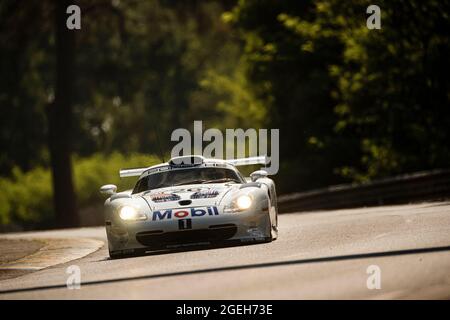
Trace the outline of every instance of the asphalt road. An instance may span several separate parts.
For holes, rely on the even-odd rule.
[[[51,267],[16,278],[0,281],[0,299],[198,299],[404,299],[417,298],[450,299],[450,203],[437,203],[301,213],[280,215],[279,222],[280,228],[279,239],[272,243],[214,249],[167,253],[117,260],[109,260],[106,246],[83,258]],[[104,228],[87,228],[39,233],[27,233],[27,237],[53,237],[105,239]],[[81,272],[81,289],[68,290],[66,286],[67,275],[66,268],[71,265],[79,265]],[[372,265],[378,266],[381,273],[380,289],[367,289],[367,268]]]

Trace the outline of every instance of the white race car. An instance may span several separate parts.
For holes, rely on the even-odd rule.
[[[265,163],[266,157],[256,157],[230,160],[208,159],[201,156],[185,156],[172,158],[169,162],[145,168],[120,170],[120,176],[140,176],[133,190],[116,193],[117,187],[113,185],[104,185],[99,191],[110,196],[105,203],[105,221],[110,257],[116,258],[145,253],[145,251],[167,249],[192,245],[257,242],[269,242],[277,238],[277,199],[275,185],[264,170],[259,170],[252,173],[249,179],[245,179],[236,167],[240,165],[259,164]]]

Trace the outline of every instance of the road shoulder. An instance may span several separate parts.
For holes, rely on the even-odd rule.
[[[0,263],[0,280],[13,278],[27,274],[31,272],[41,270],[56,265],[64,263],[84,257],[98,250],[104,245],[104,241],[85,238],[52,238],[48,239],[42,238],[38,239],[0,239],[2,245],[0,253],[7,254],[2,259]]]
[[[17,277],[25,274],[31,272],[26,270],[1,269],[2,265],[13,262],[35,253],[45,246],[45,242],[38,240],[12,239],[0,239],[0,281],[1,280]]]

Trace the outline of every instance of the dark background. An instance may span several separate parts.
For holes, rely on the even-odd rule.
[[[174,144],[169,136],[175,128],[191,128],[194,120],[203,120],[204,128],[280,128],[280,172],[274,177],[279,193],[308,190],[340,183],[370,181],[403,173],[449,167],[450,145],[448,141],[450,124],[449,58],[450,2],[446,1],[287,1],[266,0],[232,1],[130,1],[99,1],[3,0],[0,4],[0,191],[0,224],[24,228],[80,225],[80,213],[103,203],[97,189],[103,184],[116,183],[122,189],[133,184],[133,180],[118,181],[118,168],[157,164],[163,152],[166,158]],[[381,7],[381,30],[368,30],[366,9],[371,3]],[[81,7],[81,30],[68,30],[66,9],[72,3]]]

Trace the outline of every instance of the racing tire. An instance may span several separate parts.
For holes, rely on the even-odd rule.
[[[275,226],[271,226],[272,230],[271,231],[271,235],[272,241],[274,241],[278,239],[278,214],[276,214]],[[275,232],[275,236],[273,236],[273,232]]]
[[[266,237],[264,242],[270,242],[275,241],[278,237],[278,214],[276,215],[275,226],[276,229],[274,229],[274,225],[273,225],[269,213],[270,229],[270,235],[267,237]],[[274,233],[275,231],[275,235],[274,237]]]
[[[135,257],[143,255],[146,252],[144,251],[137,251],[137,250],[131,253],[125,253],[110,251],[109,252],[110,259],[118,259]]]
[[[126,258],[130,256],[130,254],[123,254],[119,252],[115,252],[109,251],[110,260],[111,259],[119,259]]]
[[[122,254],[114,253],[110,252],[109,255],[110,259],[115,260],[115,259],[119,259],[123,258],[123,255]]]

